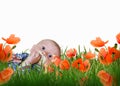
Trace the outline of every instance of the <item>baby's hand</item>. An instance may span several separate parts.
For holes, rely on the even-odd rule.
[[[39,53],[39,49],[38,45],[33,45],[33,46],[30,51],[30,55],[28,57],[21,65],[24,66],[37,63],[38,61],[39,63],[40,57],[41,57]]]

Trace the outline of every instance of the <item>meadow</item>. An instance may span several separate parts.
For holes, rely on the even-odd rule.
[[[0,84],[3,86],[48,86],[120,86],[120,45],[119,47],[120,41],[120,33],[116,35],[116,40],[115,45],[111,46],[107,46],[105,45],[109,42],[107,41],[103,41],[100,37],[96,37],[96,39],[95,40],[91,40],[91,45],[95,48],[94,51],[89,50],[84,47],[84,49],[82,52],[79,45],[78,48],[78,49],[73,48],[69,48],[63,49],[60,57],[62,58],[60,59],[56,57],[56,59],[51,65],[47,66],[47,70],[46,72],[44,66],[38,66],[36,65],[33,69],[32,67],[28,69],[20,70],[19,69],[19,68],[14,71],[12,68],[13,67],[8,67],[8,62],[11,60],[12,56],[12,49],[14,49],[17,42],[19,42],[19,39],[13,36],[11,40],[14,45],[10,47],[7,45],[0,45],[0,72]],[[7,42],[5,43],[11,44],[10,40],[7,40],[3,39]]]

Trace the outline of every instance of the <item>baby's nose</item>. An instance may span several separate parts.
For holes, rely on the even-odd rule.
[[[46,56],[46,52],[44,51],[41,53]]]
[[[49,57],[48,56],[49,53],[46,51],[42,51],[42,53],[45,57]]]

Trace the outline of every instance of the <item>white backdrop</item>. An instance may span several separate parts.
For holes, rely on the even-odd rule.
[[[104,40],[109,40],[109,41],[108,45],[112,45],[116,42],[115,38],[116,34],[120,32],[120,1],[118,0],[37,0],[0,0],[0,37],[7,37],[12,33],[21,38],[21,40],[19,44],[17,44],[17,49],[16,47],[15,52],[20,52],[26,49],[30,49],[34,43],[35,44],[44,38],[48,38],[57,41],[64,50],[67,45],[69,48],[78,47],[78,45],[81,45],[82,50],[84,45],[88,48],[92,48],[91,44],[90,46],[90,41],[96,37],[99,36]],[[1,39],[0,40],[2,43]]]

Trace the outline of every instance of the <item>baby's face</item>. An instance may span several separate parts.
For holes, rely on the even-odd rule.
[[[59,45],[54,41],[49,39],[47,39],[40,41],[40,42],[33,46],[30,52],[30,54],[28,58],[26,59],[24,63],[27,64],[33,64],[38,63],[39,65],[43,64],[48,65],[52,62],[53,59],[54,61],[54,56],[60,56],[61,53]]]
[[[51,40],[44,40],[40,41],[37,45],[39,48],[40,59],[39,64],[42,64],[42,60],[44,64],[48,64],[52,62],[53,59],[54,61],[54,56],[60,56],[60,49],[59,45],[55,42]]]
[[[46,56],[46,57],[51,59],[53,56],[54,55],[60,56],[60,49],[59,45],[54,42],[55,41],[49,40],[43,40],[36,45],[39,47],[40,51],[44,53]]]

